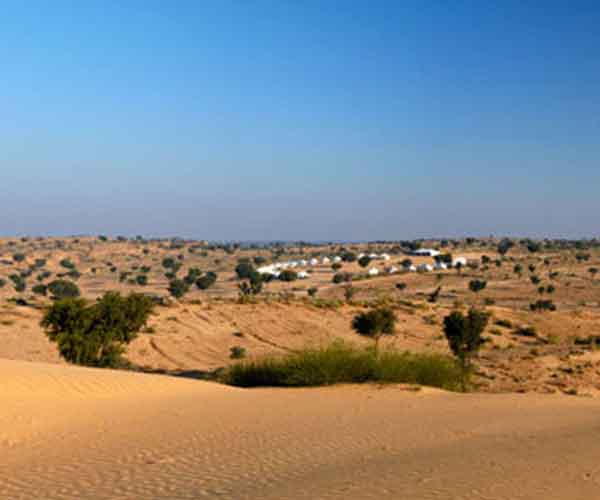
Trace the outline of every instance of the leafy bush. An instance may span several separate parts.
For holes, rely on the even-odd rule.
[[[530,310],[533,311],[556,311],[556,306],[553,302],[552,300],[538,300],[535,302],[530,304]]]
[[[197,288],[201,290],[205,290],[213,286],[217,279],[216,273],[210,271],[196,280],[196,284]]]
[[[108,292],[93,305],[80,298],[68,298],[57,301],[47,310],[41,323],[49,339],[56,343],[61,356],[69,362],[82,365],[101,367],[117,367],[123,363],[121,356],[124,350],[124,345],[130,343],[145,324],[154,304],[151,299],[139,294],[134,294],[124,297],[115,292]]]
[[[279,278],[282,281],[290,282],[295,281],[298,279],[298,275],[295,271],[288,269],[284,269],[286,270],[281,271]]]
[[[1,278],[0,279],[0,288],[3,288],[6,284],[6,280],[5,280]]]
[[[136,277],[136,283],[141,286],[146,286],[148,282],[148,279],[146,275],[145,274],[141,274]]]
[[[64,259],[62,259],[59,263],[61,266],[67,269],[75,269],[75,265],[70,259],[66,258]]]
[[[240,346],[235,346],[230,348],[230,358],[233,359],[241,359],[245,357],[246,355],[246,349]]]
[[[36,278],[37,280],[41,282],[50,277],[53,274],[49,271],[45,270],[38,274],[38,275]]]
[[[405,282],[398,282],[400,283],[396,283],[395,287],[400,291],[402,291],[406,289],[407,285]]]
[[[26,289],[26,280],[20,275],[16,274],[12,274],[8,277],[13,283],[16,292],[20,293],[25,291]]]
[[[248,261],[242,261],[236,266],[235,271],[237,276],[239,280],[246,279],[250,279],[251,275],[257,271],[252,264]]]
[[[516,335],[527,337],[537,337],[537,331],[534,327],[530,326],[520,326],[515,329],[513,333]]]
[[[35,258],[34,267],[34,268],[38,269],[43,268],[46,264],[46,259],[40,258],[36,259]]]
[[[307,294],[311,297],[315,297],[318,292],[318,288],[314,287],[310,287],[307,291]]]
[[[172,279],[169,284],[168,289],[169,293],[176,299],[182,298],[189,290],[189,286],[184,280],[178,279]]]
[[[365,268],[370,264],[371,260],[371,258],[370,257],[365,255],[358,259],[358,263],[361,267]]]
[[[43,284],[37,284],[32,287],[32,292],[38,295],[46,296],[47,294],[47,286]]]
[[[510,239],[506,238],[505,238],[500,241],[500,242],[497,247],[497,252],[501,255],[505,255],[514,245],[514,244]]]
[[[355,253],[351,252],[344,252],[341,256],[342,260],[345,262],[353,262],[357,260],[357,257]]]
[[[448,356],[437,354],[384,351],[378,354],[372,349],[360,349],[339,341],[325,347],[304,349],[283,357],[268,357],[260,360],[244,361],[228,368],[224,373],[223,381],[231,385],[243,387],[273,386],[286,387],[319,386],[346,383],[404,383],[425,385],[451,390],[459,390],[461,383],[461,371],[456,362]]]
[[[19,263],[24,261],[26,257],[25,254],[21,253],[14,253],[12,257],[14,261],[15,262]]]
[[[195,283],[196,280],[201,276],[202,272],[199,268],[195,267],[193,267],[188,269],[188,274],[184,277],[184,281],[190,286]]]
[[[472,292],[477,293],[482,290],[486,288],[487,284],[488,283],[484,280],[474,279],[469,282],[469,288]]]
[[[74,283],[70,281],[66,280],[58,279],[60,280],[55,280],[49,283],[48,290],[52,295],[53,300],[59,300],[67,298],[74,298],[80,296],[80,291],[78,286]]]
[[[342,272],[340,273],[336,273],[333,277],[332,279],[333,283],[338,284],[346,282],[350,282],[352,279],[352,273]]]

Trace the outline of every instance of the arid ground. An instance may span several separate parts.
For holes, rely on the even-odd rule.
[[[459,241],[441,250],[470,259],[470,266],[436,272],[384,274],[384,268],[409,258],[416,264],[433,261],[428,257],[407,257],[397,244],[296,246],[278,250],[225,248],[196,242],[130,240],[122,241],[81,238],[0,240],[0,278],[6,281],[0,292],[0,498],[112,498],[390,498],[533,499],[596,498],[600,483],[598,464],[600,357],[595,338],[600,338],[600,279],[592,269],[600,267],[600,249],[549,245],[531,251],[519,243],[502,256],[496,252],[497,240]],[[385,346],[399,350],[449,352],[442,328],[442,320],[450,311],[475,305],[493,314],[484,336],[489,339],[479,353],[473,393],[461,394],[403,386],[340,386],[312,389],[239,389],[196,379],[231,363],[231,347],[242,346],[250,359],[340,340],[367,345],[351,328],[352,316],[378,302],[391,306],[397,315],[396,333],[384,340]],[[64,362],[39,325],[50,298],[31,291],[36,283],[48,283],[72,269],[63,265],[66,258],[78,272],[64,278],[76,281],[84,298],[92,300],[109,290],[144,292],[158,298],[148,326],[128,347],[126,357],[139,373],[75,367]],[[239,301],[235,267],[240,258],[264,257],[266,262],[337,255],[344,251],[390,253],[391,262],[374,261],[366,268],[350,261],[334,272],[329,264],[313,265],[310,279],[289,282],[272,281],[252,300]],[[181,261],[180,278],[192,267],[217,273],[216,283],[206,291],[193,287],[180,299],[169,297],[163,261],[167,256]],[[531,311],[530,304],[542,299],[553,301],[555,311]],[[352,272],[352,283],[333,284],[335,272]],[[24,275],[26,290],[17,293],[10,275]],[[488,285],[477,293],[468,288],[474,278]],[[367,268],[380,268],[381,276],[364,278]],[[146,267],[147,285],[134,281]]]

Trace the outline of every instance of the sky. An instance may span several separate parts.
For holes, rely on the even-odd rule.
[[[89,234],[169,236],[215,240],[362,240],[501,235],[578,238],[600,236],[600,3],[583,1],[346,1],[218,0],[20,1],[6,0],[0,24],[0,236]]]

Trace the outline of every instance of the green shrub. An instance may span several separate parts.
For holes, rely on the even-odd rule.
[[[536,311],[556,311],[556,306],[553,302],[552,300],[538,300],[535,302],[530,304],[530,310],[535,312]]]
[[[245,357],[246,355],[246,349],[240,346],[235,346],[230,348],[230,358],[233,359],[241,359]]]
[[[14,253],[12,257],[14,261],[15,262],[19,263],[24,261],[26,257],[25,254],[21,253]]]
[[[343,383],[406,383],[430,386],[451,390],[460,389],[461,374],[460,369],[456,362],[448,356],[433,354],[386,351],[376,354],[373,349],[362,349],[340,342],[335,342],[328,346],[319,348],[310,348],[281,357],[269,357],[259,360],[245,361],[235,364],[225,371],[223,381],[231,385],[243,387],[273,386],[288,387],[319,386]]]
[[[396,289],[399,289],[397,290],[402,291],[406,289],[407,288],[407,284],[404,282],[400,282],[395,284]]]
[[[513,333],[516,335],[527,337],[537,337],[537,331],[534,327],[530,326],[520,326],[515,329]]]
[[[196,284],[197,288],[201,290],[205,290],[213,286],[217,279],[216,273],[210,271],[196,280]]]
[[[184,280],[178,279],[172,279],[169,284],[168,289],[169,293],[176,299],[182,298],[189,290],[189,286]]]
[[[43,271],[37,275],[36,279],[41,282],[42,281],[43,281],[52,275],[53,274],[49,271],[45,270],[46,271]]]
[[[139,294],[134,294],[124,297],[115,292],[108,292],[95,303],[91,305],[81,298],[68,298],[57,301],[47,310],[41,323],[49,339],[56,343],[61,356],[69,362],[82,365],[101,367],[116,367],[123,364],[122,355],[125,345],[131,342],[145,325],[153,306],[152,299]]]
[[[70,259],[66,258],[64,259],[62,259],[59,263],[61,266],[67,269],[75,269],[75,265]]]
[[[189,285],[193,285],[200,276],[201,276],[202,272],[199,268],[195,267],[193,267],[188,269],[188,274],[184,277],[184,281]]]
[[[66,280],[58,279],[60,280],[55,280],[49,283],[48,287],[48,291],[51,293],[53,300],[59,300],[67,298],[74,298],[80,296],[80,291],[78,286],[74,283],[70,281]]]
[[[371,258],[370,257],[365,255],[358,259],[358,263],[361,267],[365,268],[370,264],[371,260]]]
[[[512,328],[512,326],[513,326],[511,321],[504,319],[499,319],[495,321],[496,326],[497,325],[506,328]]]
[[[341,256],[342,260],[345,262],[353,262],[357,260],[357,257],[355,253],[351,252],[344,252]]]
[[[279,278],[282,281],[290,282],[295,281],[298,279],[298,275],[295,271],[288,269],[284,269],[286,270],[281,271]]]
[[[43,284],[37,284],[32,287],[32,292],[38,295],[46,296],[47,294],[47,286]]]
[[[333,276],[332,281],[333,283],[338,284],[352,281],[352,273],[342,272],[338,273]]]
[[[8,277],[13,283],[16,292],[20,293],[25,291],[27,286],[26,281],[21,275],[16,274],[12,274]]]
[[[141,274],[137,276],[135,280],[137,285],[144,286],[146,286],[148,282],[148,278],[147,277],[145,274]]]
[[[239,279],[249,279],[256,271],[253,265],[248,261],[243,261],[239,262],[235,269],[236,274]]]
[[[487,281],[483,280],[475,279],[469,282],[469,288],[472,292],[477,293],[482,290],[486,288],[487,284]]]
[[[0,288],[3,288],[6,284],[6,280],[1,278],[0,279]]]

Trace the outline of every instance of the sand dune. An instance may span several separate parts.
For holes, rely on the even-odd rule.
[[[397,387],[342,387],[295,390],[240,390],[192,380],[46,364],[0,360],[0,499],[164,499],[168,498],[295,499],[399,498],[422,499],[597,499],[600,477],[598,462],[600,427],[600,404],[597,400],[562,396],[506,395],[459,395],[430,390],[414,392]]]

